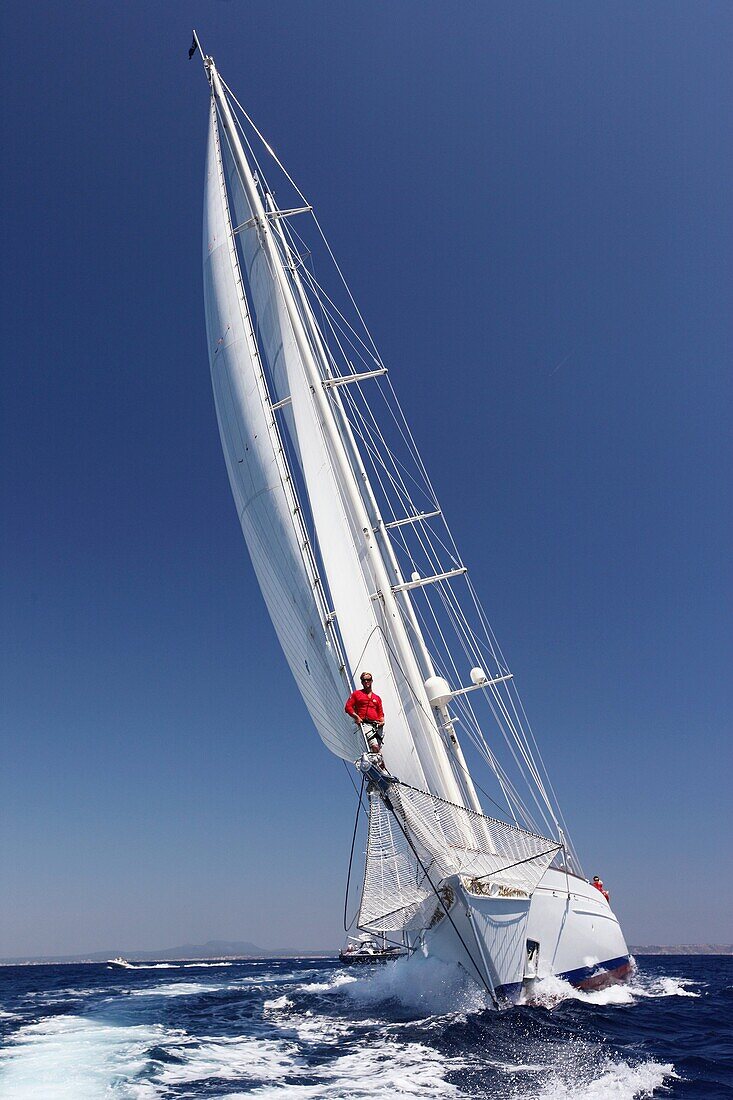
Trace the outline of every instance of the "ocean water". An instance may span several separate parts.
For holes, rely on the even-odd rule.
[[[217,964],[150,964],[128,971],[109,970],[104,964],[0,967],[0,1097],[4,1100],[156,1100],[162,1098],[258,1097],[273,1100],[390,1100],[395,1097],[560,1100],[630,1100],[645,1097],[694,1097],[709,1100],[733,1096],[733,957],[642,957],[630,984],[583,995],[559,980],[545,986],[542,1003],[497,1011],[487,1008],[480,992],[456,970],[432,960],[403,961],[367,969],[345,969],[334,960],[275,959]]]

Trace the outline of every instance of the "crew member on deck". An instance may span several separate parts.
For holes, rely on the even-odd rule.
[[[602,893],[606,900],[610,903],[610,894],[604,887],[602,880],[597,875],[593,877],[592,885]]]
[[[372,689],[372,675],[368,672],[363,672],[360,677],[362,688],[354,691],[350,696],[345,705],[345,710],[355,722],[357,727],[361,729],[362,723],[367,723],[371,728],[371,732],[367,734],[367,741],[371,752],[380,754],[383,741],[384,714],[381,699]]]

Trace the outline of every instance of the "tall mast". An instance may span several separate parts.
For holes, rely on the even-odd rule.
[[[264,206],[245,153],[213,60],[206,57],[205,63],[213,92],[248,201],[259,228],[262,243],[283,301],[306,377],[346,500],[363,534],[363,546],[375,577],[396,650],[398,662],[423,713],[429,717],[430,737],[421,722],[413,732],[420,757],[439,781],[446,798],[459,804],[466,796],[458,783],[433,717],[423,680],[381,552],[341,435],[337,427],[317,362]]]

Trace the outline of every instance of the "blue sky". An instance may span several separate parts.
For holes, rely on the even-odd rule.
[[[0,771],[0,957],[162,946],[215,938],[246,938],[267,947],[337,946],[355,800],[347,777],[310,728],[256,588],[229,494],[210,391],[202,305],[200,231],[208,92],[199,63],[186,61],[191,25],[316,208],[387,363],[470,571],[513,669],[586,869],[605,878],[630,942],[731,942],[730,783],[731,55],[733,20],[727,3],[286,3],[33,4],[6,9],[3,37],[4,260],[2,450],[2,767]]]

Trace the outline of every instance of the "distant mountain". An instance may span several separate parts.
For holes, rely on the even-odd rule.
[[[631,954],[650,955],[733,955],[733,945],[725,945],[705,944],[699,945],[652,945],[642,946],[634,945],[629,947]]]
[[[186,944],[179,947],[162,949],[156,952],[137,953],[137,957],[163,960],[178,959],[204,959],[236,956],[257,957],[268,957],[292,954],[288,950],[279,948],[270,950],[266,950],[248,941],[233,941],[211,940],[202,945]]]
[[[108,951],[65,956],[22,957],[0,959],[0,965],[16,965],[28,963],[36,964],[102,962],[120,954],[129,961],[152,961],[203,960],[227,958],[263,958],[328,956],[337,954],[333,948],[298,950],[287,948],[264,949],[248,941],[233,941],[211,940],[202,945],[187,944],[173,948],[163,948],[155,951],[121,950],[116,946]]]

